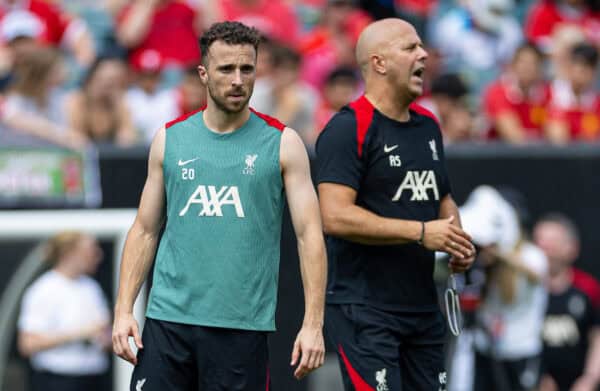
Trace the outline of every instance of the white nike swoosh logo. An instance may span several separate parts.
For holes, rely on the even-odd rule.
[[[201,158],[198,157],[193,159],[192,159],[184,161],[183,161],[180,159],[178,163],[179,166],[183,166],[195,161]]]
[[[397,148],[398,148],[398,145],[394,145],[389,147],[386,145],[384,145],[384,152],[387,153],[391,152]]]

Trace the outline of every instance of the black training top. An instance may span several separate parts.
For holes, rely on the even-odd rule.
[[[450,193],[450,186],[445,166],[443,144],[439,126],[433,114],[416,104],[410,105],[410,121],[400,122],[383,115],[363,96],[344,108],[331,119],[319,137],[316,147],[318,167],[318,183],[330,182],[349,186],[357,191],[356,204],[382,217],[424,221],[437,219],[439,215],[440,201]],[[330,236],[327,240],[329,264],[329,276],[327,296],[327,303],[364,303],[384,309],[408,311],[432,311],[438,308],[433,277],[434,253],[417,244],[374,246],[361,244]]]
[[[600,326],[600,284],[591,276],[577,269],[573,269],[573,281],[571,286],[565,291],[559,294],[549,294],[549,301],[543,328],[544,351],[543,357],[544,365],[544,371],[552,376],[561,390],[569,390],[578,377],[584,373],[589,346],[588,339],[591,329]]]

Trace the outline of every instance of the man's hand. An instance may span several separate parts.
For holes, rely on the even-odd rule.
[[[594,379],[589,375],[584,374],[578,378],[573,385],[570,390],[573,391],[592,391],[596,390],[597,383],[595,379]]]
[[[430,221],[425,223],[425,229],[423,241],[423,246],[430,250],[447,252],[446,253],[466,264],[470,265],[472,262],[466,262],[465,260],[475,256],[475,249],[471,241],[471,237],[459,227],[453,224],[454,216],[448,218]]]
[[[545,374],[541,376],[540,384],[538,390],[539,391],[558,391],[559,389],[555,381],[550,375]]]
[[[133,337],[136,345],[138,349],[142,349],[143,347],[139,331],[138,323],[137,322],[131,313],[116,313],[113,328],[112,340],[113,344],[113,350],[116,355],[129,362],[135,365],[137,364],[137,358],[134,354],[129,344],[129,337]]]
[[[293,347],[291,366],[296,365],[300,361],[294,373],[294,377],[299,380],[315,369],[319,368],[324,362],[325,354],[324,341],[322,327],[303,326],[298,334]]]

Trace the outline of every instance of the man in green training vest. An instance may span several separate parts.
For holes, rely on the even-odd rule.
[[[257,31],[237,22],[215,23],[200,39],[203,61],[198,68],[200,77],[208,92],[207,107],[167,123],[157,132],[150,149],[147,178],[136,219],[128,235],[123,254],[113,330],[113,347],[116,354],[135,365],[130,387],[131,391],[176,390],[269,390],[267,333],[275,330],[274,318],[276,303],[283,204],[286,196],[297,238],[306,303],[304,320],[293,347],[291,364],[296,366],[294,376],[299,379],[323,364],[324,356],[322,328],[326,271],[326,259],[317,199],[310,175],[307,153],[297,133],[276,120],[253,110],[248,105],[255,79],[256,56],[259,36]],[[156,250],[156,259],[144,330],[141,337],[131,309],[152,264]],[[136,357],[128,344],[131,336],[139,349]],[[164,223],[165,229],[159,243],[159,232]]]

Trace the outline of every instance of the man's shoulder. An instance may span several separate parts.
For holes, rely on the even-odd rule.
[[[600,282],[595,277],[588,273],[582,270],[573,267],[573,286],[577,289],[583,292],[590,300],[595,308],[600,308]]]
[[[201,112],[205,110],[205,106],[198,109],[182,115],[170,121],[165,124],[165,128],[168,129],[173,128],[175,125],[183,123],[188,120],[192,117]]]
[[[343,107],[336,113],[335,113],[326,126],[324,130],[333,129],[334,132],[339,129],[344,131],[353,130],[358,134],[366,133],[371,124],[373,119],[374,109],[373,105],[362,95],[360,98]]]

